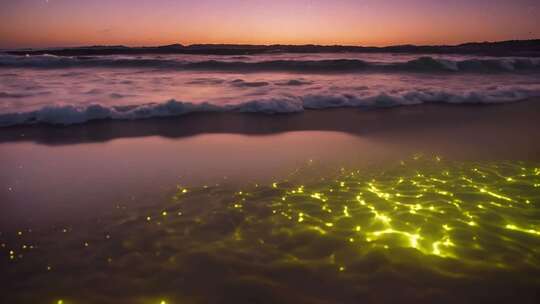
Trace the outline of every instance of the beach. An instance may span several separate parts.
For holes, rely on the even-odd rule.
[[[270,303],[378,303],[403,302],[407,303],[512,301],[519,293],[520,303],[536,303],[539,273],[537,216],[540,154],[538,137],[540,101],[534,100],[497,105],[453,105],[429,104],[379,109],[348,108],[305,111],[291,114],[232,113],[194,113],[177,117],[136,120],[104,120],[69,126],[32,125],[3,128],[0,134],[2,201],[1,226],[3,286],[9,288],[7,299],[17,302],[32,302],[38,299],[68,303],[153,303],[166,302],[219,303],[243,302]]]
[[[540,14],[539,0],[483,1],[408,0],[404,1],[293,1],[47,0],[43,1],[3,1],[0,5],[0,236],[0,304],[424,304],[540,303]]]

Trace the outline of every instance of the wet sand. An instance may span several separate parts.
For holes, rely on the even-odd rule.
[[[536,302],[540,267],[538,212],[540,100],[493,106],[428,105],[383,109],[336,109],[289,115],[262,115],[235,113],[192,114],[184,117],[135,121],[102,121],[68,127],[30,126],[0,129],[1,254],[2,285],[9,300],[22,303],[38,301],[72,303],[376,303],[453,303]]]
[[[49,220],[57,210],[73,209],[60,218],[78,217],[95,212],[126,201],[134,205],[147,204],[169,193],[179,184],[200,185],[226,181],[230,183],[248,183],[268,181],[286,175],[310,159],[327,166],[352,166],[360,168],[370,165],[398,162],[415,154],[438,155],[451,160],[483,161],[496,160],[534,161],[540,159],[540,100],[531,100],[519,103],[500,105],[437,105],[433,104],[383,109],[334,109],[287,115],[273,115],[238,113],[202,113],[173,118],[132,121],[98,121],[82,125],[62,126],[36,125],[1,129],[0,134],[0,168],[1,194],[4,198],[3,227],[9,222],[31,219],[34,224],[42,219]],[[78,201],[74,206],[66,202]]]
[[[539,128],[540,100],[535,99],[511,104],[489,105],[463,105],[429,104],[382,109],[350,108],[311,110],[296,114],[278,114],[274,115],[243,113],[196,113],[178,117],[129,121],[99,121],[66,127],[59,126],[37,125],[3,128],[0,133],[0,143],[29,142],[47,145],[64,145],[84,143],[103,142],[121,138],[135,138],[153,136],[169,138],[181,138],[203,134],[239,134],[253,136],[262,136],[294,131],[336,131],[364,137],[391,139],[402,138],[427,140],[426,144],[445,142],[471,147],[490,146],[490,150],[496,151],[506,146],[516,145],[513,150],[516,154],[526,150],[531,157],[539,151],[536,132]]]

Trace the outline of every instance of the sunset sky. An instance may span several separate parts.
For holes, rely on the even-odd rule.
[[[175,43],[189,44],[198,43],[307,44],[389,45],[394,44],[453,44],[471,41],[486,41],[540,38],[540,0],[294,0],[123,0],[0,0],[0,48],[42,47],[88,45],[159,45]]]

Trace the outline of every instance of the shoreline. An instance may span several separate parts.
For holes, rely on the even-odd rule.
[[[43,124],[13,126],[0,129],[0,144],[19,142],[30,142],[47,145],[65,145],[82,143],[105,142],[116,139],[155,136],[167,138],[178,138],[194,136],[202,134],[238,134],[252,136],[262,136],[297,131],[333,131],[368,137],[379,136],[429,133],[429,129],[442,129],[456,136],[464,127],[484,126],[491,133],[508,133],[510,124],[514,130],[529,130],[532,137],[540,131],[540,124],[536,123],[540,116],[540,98],[534,98],[519,102],[500,104],[438,104],[434,103],[386,108],[369,109],[361,108],[336,108],[317,110],[307,110],[299,113],[273,114],[229,112],[205,112],[191,113],[173,117],[152,118],[136,120],[98,120],[68,126]],[[524,139],[524,132],[517,132],[515,139]]]

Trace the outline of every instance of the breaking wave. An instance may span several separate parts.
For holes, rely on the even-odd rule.
[[[349,94],[319,95],[315,94],[311,95],[275,98],[258,99],[236,104],[219,105],[208,103],[199,103],[185,102],[172,99],[163,103],[152,103],[129,106],[110,106],[99,104],[94,104],[82,106],[70,105],[49,105],[33,111],[0,114],[0,127],[44,123],[42,124],[65,125],[78,124],[96,120],[132,120],[165,117],[173,117],[196,112],[242,112],[272,114],[289,113],[296,113],[311,109],[346,108],[380,108],[421,104],[427,103],[468,104],[493,104],[514,102],[534,97],[540,97],[540,90],[535,90],[519,88],[489,89],[458,93],[442,90],[430,90],[426,89],[395,94],[380,93],[369,96],[360,96]]]
[[[364,71],[385,72],[505,72],[528,71],[540,71],[540,58],[505,58],[454,60],[429,57],[420,57],[413,60],[402,62],[385,62],[367,61],[355,59],[298,60],[237,61],[208,60],[192,61],[154,57],[150,58],[130,57],[83,56],[71,57],[48,55],[20,56],[10,55],[0,55],[0,67],[43,68],[56,69],[82,67],[133,68],[151,68],[185,70],[235,71],[257,72],[262,71],[319,72],[360,72]]]

